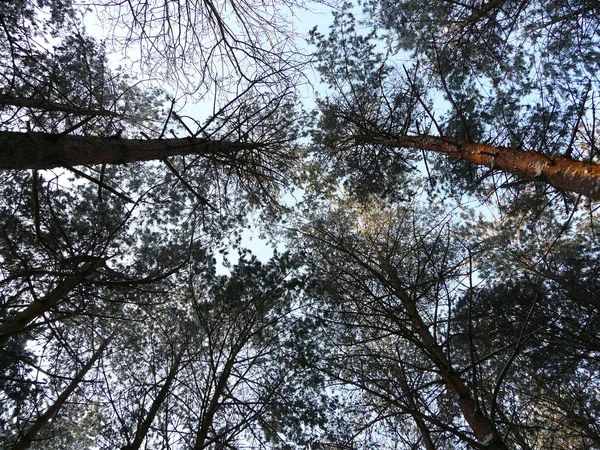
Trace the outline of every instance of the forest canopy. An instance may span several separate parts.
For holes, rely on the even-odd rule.
[[[0,447],[10,449],[428,449],[600,449],[600,173],[596,105],[600,105],[600,11],[595,1],[363,0],[341,4],[315,0],[124,2],[104,1],[0,1]],[[271,248],[267,255],[258,252],[252,234]]]

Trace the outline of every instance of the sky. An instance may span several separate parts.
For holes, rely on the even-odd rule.
[[[320,32],[325,33],[332,20],[331,7],[320,4],[312,4],[306,9],[297,9],[287,12],[286,17],[295,28],[298,35],[296,45],[305,51],[312,51],[306,41],[309,31],[317,26]],[[160,85],[171,98],[179,99],[175,106],[185,105],[179,111],[179,116],[189,116],[201,122],[209,116],[213,108],[210,100],[199,102],[195,102],[193,98],[184,98],[179,89],[160,79],[150,79],[148,85]],[[246,228],[242,234],[242,245],[248,249],[262,261],[266,262],[273,254],[274,248],[261,234],[259,227],[255,225]],[[85,16],[83,22],[87,32],[98,40],[104,40],[112,33],[123,36],[127,33],[125,29],[111,29],[107,23],[99,18],[98,11],[92,8]],[[128,68],[134,73],[139,70],[135,62],[140,56],[139,48],[134,47],[128,48],[126,53],[116,53],[108,45],[107,50],[109,63],[113,69],[120,67]],[[310,70],[303,74],[309,82],[302,86],[300,94],[305,105],[309,108],[314,107],[315,90],[321,89],[316,71]],[[218,273],[225,274],[231,272],[224,263],[224,255],[216,254]],[[238,259],[236,251],[230,251],[227,256],[229,264],[235,264]],[[290,204],[298,200],[289,194],[285,201]],[[139,74],[138,79],[148,79],[148,74]],[[283,245],[279,245],[277,251],[284,251]],[[194,124],[189,121],[191,129],[195,128]],[[250,222],[257,223],[256,219]]]
[[[302,10],[298,9],[288,13],[288,18],[295,27],[298,36],[296,42],[298,47],[308,52],[313,51],[306,41],[309,31],[316,26],[321,33],[326,34],[332,21],[332,7],[317,4]],[[181,89],[170,85],[168,80],[150,79],[149,84],[160,85],[171,97],[176,99],[176,109],[181,108],[178,112],[180,116],[188,116],[201,122],[208,117],[213,109],[212,102],[208,99],[197,103],[193,97],[184,98],[181,94]],[[270,243],[261,237],[261,230],[255,225],[244,229],[242,236],[242,245],[249,249],[262,261],[268,260],[273,255],[273,249]],[[318,74],[313,70],[308,70],[304,74],[308,82],[301,86],[300,94],[305,108],[313,107],[316,94],[325,92],[326,87],[319,83]],[[126,29],[109,29],[107,23],[100,20],[92,8],[85,17],[84,23],[88,33],[100,40],[105,39],[111,32],[115,32],[119,35],[125,35]],[[109,53],[108,57],[111,65],[115,68],[121,66],[131,68],[133,75],[137,69],[133,62],[141,55],[136,47],[126,49],[126,54]],[[221,255],[217,255],[219,271],[225,273],[229,271],[225,266]],[[230,251],[229,256],[229,263],[235,263],[237,259],[235,251]],[[436,110],[444,110],[446,105],[440,100]],[[195,129],[196,125],[192,121],[188,120],[191,129]],[[285,201],[292,202],[296,200],[289,196]],[[142,79],[147,79],[148,75],[138,75]],[[419,168],[425,173],[423,162]],[[278,251],[284,250],[280,245]],[[112,50],[108,46],[107,51]]]

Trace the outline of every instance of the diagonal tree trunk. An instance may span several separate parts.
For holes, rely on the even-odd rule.
[[[494,146],[482,143],[471,143],[458,139],[425,135],[415,136],[386,136],[365,134],[355,136],[354,141],[358,144],[364,144],[383,145],[396,148],[410,148],[441,153],[476,164],[496,168],[504,172],[519,176],[536,181],[544,182],[555,187],[584,195],[596,200],[600,200],[600,164],[580,161],[566,157],[546,155],[535,151],[525,151],[520,149]]]
[[[94,261],[85,265],[79,270],[73,273],[63,280],[49,293],[43,297],[36,300],[23,310],[12,317],[0,325],[0,343],[25,329],[28,324],[55,306],[84,280],[95,265]]]
[[[36,438],[39,432],[48,422],[52,417],[56,415],[72,393],[79,385],[87,373],[98,359],[99,359],[110,342],[114,338],[114,334],[105,340],[94,353],[90,359],[75,376],[64,391],[62,392],[56,400],[31,426],[26,433],[19,438],[12,448],[14,450],[22,450],[27,449]]]
[[[390,267],[386,270],[389,281],[389,285],[394,293],[400,300],[415,332],[419,337],[428,356],[437,368],[444,384],[455,397],[463,415],[479,442],[485,445],[491,450],[504,450],[508,449],[490,421],[481,411],[476,400],[462,378],[460,373],[455,371],[443,350],[437,342],[418,311],[416,303],[405,290],[400,279]]]
[[[415,338],[410,340],[415,343],[436,368],[441,377],[441,383],[452,393],[465,420],[468,424],[480,445],[491,450],[508,450],[507,446],[495,427],[493,422],[480,410],[478,401],[474,396],[462,377],[461,372],[456,371],[452,366],[451,362],[423,319],[415,301],[398,275],[397,271],[389,265],[388,260],[375,249],[377,256],[377,267],[372,266],[374,260],[364,260],[353,245],[348,248],[343,241],[336,238],[332,233],[325,230],[320,230],[333,244],[324,242],[342,252],[373,275],[380,282],[397,298],[402,306],[402,311],[407,317],[411,325],[408,330]],[[413,412],[409,413],[414,417],[421,416],[418,411],[410,408]]]
[[[162,405],[166,398],[180,366],[185,350],[185,345],[182,344],[181,348],[176,357],[170,369],[166,379],[158,394],[152,403],[150,409],[143,422],[138,426],[134,440],[131,444],[125,445],[121,450],[138,450],[141,446],[161,405]]]
[[[219,377],[214,391],[210,401],[199,425],[194,450],[201,450],[206,448],[206,442],[210,428],[213,422],[216,413],[220,405],[220,400],[225,391],[229,377],[234,366],[236,356],[241,349],[241,345],[237,345],[232,351]]]
[[[412,411],[418,411],[418,407],[412,392],[412,390],[408,384],[403,367],[394,366],[392,373],[399,384],[405,397],[407,405]],[[412,414],[413,418],[422,437],[424,446],[426,450],[437,450],[429,431],[429,428],[422,417],[416,414]]]
[[[0,132],[0,170],[48,169],[69,166],[104,164],[125,164],[139,161],[162,160],[168,157],[182,155],[209,155],[234,159],[239,151],[262,148],[263,144],[239,142],[218,141],[195,138],[142,140],[138,139],[124,139],[117,137],[101,137],[34,133]]]

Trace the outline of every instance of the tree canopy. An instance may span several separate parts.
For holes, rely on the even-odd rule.
[[[600,173],[596,108],[600,95],[600,10],[595,2],[363,0],[344,4],[302,1],[89,2],[42,0],[35,2],[0,1],[0,447],[18,449],[294,449],[600,449],[600,235],[599,228]],[[272,250],[260,256],[248,235],[255,232]],[[326,12],[328,24],[314,26],[313,8]]]

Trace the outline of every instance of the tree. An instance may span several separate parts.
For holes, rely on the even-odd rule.
[[[3,37],[7,51],[2,57],[6,62],[0,99],[2,123],[1,139],[6,146],[4,170],[30,168],[35,170],[54,167],[64,167],[100,185],[104,180],[105,165],[144,160],[161,160],[195,198],[203,209],[209,201],[201,191],[213,189],[216,183],[227,184],[229,192],[240,186],[252,204],[272,202],[279,186],[286,178],[282,173],[294,165],[298,155],[293,143],[300,124],[292,107],[294,86],[283,81],[289,69],[292,78],[298,73],[293,64],[275,68],[257,54],[276,55],[258,46],[254,39],[247,43],[255,49],[257,66],[227,88],[227,78],[209,76],[201,94],[196,88],[196,100],[213,93],[212,112],[201,118],[180,117],[180,107],[173,97],[167,106],[163,89],[137,82],[121,68],[110,69],[106,54],[107,41],[99,44],[87,35],[78,22],[80,12],[70,3],[40,3],[40,9],[49,11],[49,16],[40,15],[28,5],[20,10],[12,5],[2,5]],[[224,11],[197,3],[198,11],[184,10],[192,26],[205,14],[220,25],[211,30],[217,34],[214,44],[236,53],[231,39],[242,45],[220,16]],[[134,144],[144,155],[124,157],[105,151],[119,140],[126,146],[133,143],[124,139],[128,135],[139,138]],[[147,31],[155,25],[143,22],[134,10],[132,20],[142,27],[143,47],[159,45],[161,38]],[[219,152],[200,156],[199,148],[187,147],[191,143],[222,147]],[[212,51],[203,54],[201,67],[219,65],[219,56]],[[198,40],[198,30],[192,30],[177,42],[185,47]],[[34,38],[60,40],[52,49],[40,48]],[[101,164],[99,178],[85,169],[72,167],[83,165]],[[166,136],[179,138],[191,140],[183,145],[189,151],[181,151],[182,141],[162,142]],[[237,57],[232,57],[239,74],[243,74],[246,67]],[[199,187],[196,180],[206,180],[209,173],[216,177]],[[174,19],[167,10],[163,18],[166,25]],[[183,176],[179,164],[194,171]],[[85,153],[104,154],[100,157],[85,158]],[[167,41],[177,39],[168,33],[162,36]],[[166,144],[165,151],[156,153],[156,148]],[[113,18],[118,21],[125,20],[126,10],[123,16]],[[184,160],[180,155],[188,155],[193,162]],[[284,77],[277,84],[271,77]],[[30,149],[21,154],[22,144]],[[78,155],[64,154],[79,149]],[[180,151],[168,150],[174,144]],[[107,10],[118,8],[109,4]],[[130,152],[120,148],[123,155]]]
[[[39,185],[39,222],[37,228],[33,220],[32,188],[27,175],[19,172],[3,175],[1,208],[2,232],[0,240],[3,297],[0,311],[2,358],[2,378],[9,377],[3,385],[3,442],[11,442],[28,414],[43,406],[46,383],[60,383],[78,370],[73,367],[73,354],[88,349],[90,344],[85,337],[88,331],[110,333],[115,324],[135,322],[135,313],[142,304],[160,305],[161,296],[173,289],[177,282],[176,275],[184,266],[196,272],[203,272],[212,261],[207,255],[206,242],[215,242],[207,233],[197,233],[195,229],[201,219],[192,215],[187,225],[176,227],[185,208],[174,198],[173,203],[160,205],[151,195],[143,193],[156,181],[146,177],[144,183],[137,183],[125,167],[121,174],[127,175],[121,187],[131,187],[130,194],[142,191],[138,203],[126,201],[118,190],[100,200],[97,189],[93,185],[73,182],[66,186],[56,178],[47,180],[41,177]],[[110,168],[106,172],[107,177],[120,176]],[[61,414],[70,412],[70,408],[61,408]],[[144,173],[137,168],[135,172],[138,176]],[[170,211],[173,207],[177,208],[178,215]],[[148,290],[154,295],[141,295]]]
[[[176,356],[160,390],[155,398],[152,402],[151,406],[147,414],[138,425],[135,432],[135,436],[132,442],[123,447],[123,450],[135,450],[139,449],[149,433],[150,428],[157,414],[159,409],[165,401],[174,380],[180,367],[182,359],[184,355],[185,348],[183,345]]]
[[[365,211],[353,206],[351,202],[343,202],[340,207],[312,220],[314,226],[305,230],[307,247],[314,267],[314,276],[323,285],[316,294],[328,309],[326,315],[334,323],[348,324],[359,331],[343,343],[333,341],[332,345],[343,350],[342,355],[331,355],[346,360],[348,376],[338,375],[342,382],[358,386],[387,405],[385,414],[411,414],[423,439],[431,443],[433,433],[450,433],[471,445],[499,449],[508,448],[495,425],[485,413],[460,369],[454,366],[449,334],[442,327],[449,320],[440,296],[446,288],[449,294],[457,289],[456,281],[462,277],[460,254],[442,226],[420,228],[425,221],[434,219],[436,213],[425,211],[411,212],[408,208],[375,204]],[[426,365],[421,369],[431,373],[431,378],[424,382],[425,386],[443,386],[444,390],[434,397],[442,410],[450,407],[440,405],[446,395],[471,429],[467,434],[453,423],[448,424],[417,406],[413,396],[407,401],[402,392],[425,397],[424,386],[405,388],[408,378],[402,367],[403,361],[415,366]],[[419,355],[408,360],[405,351]],[[424,407],[433,410],[430,399]],[[365,363],[374,368],[369,371]]]
[[[254,258],[243,258],[232,270],[231,277],[189,273],[190,278],[168,294],[161,304],[142,303],[139,298],[135,315],[141,320],[123,319],[110,354],[106,355],[98,369],[99,375],[79,389],[77,400],[65,406],[63,413],[45,428],[46,448],[60,447],[81,448],[91,445],[107,448],[138,448],[142,445],[211,448],[244,442],[257,444],[271,442],[273,446],[310,439],[307,432],[295,425],[295,417],[302,416],[306,426],[317,413],[313,409],[318,403],[309,389],[302,393],[288,388],[295,382],[303,382],[286,350],[290,339],[299,280],[290,275],[295,263],[284,254],[263,265]],[[78,433],[78,427],[84,427],[87,433]],[[75,420],[76,428],[69,424]]]
[[[196,449],[240,445],[245,442],[255,446],[270,443],[273,447],[310,442],[309,431],[295,425],[296,417],[303,417],[307,427],[318,418],[319,411],[313,411],[314,406],[319,404],[319,398],[312,398],[314,386],[307,385],[304,394],[288,386],[303,382],[302,377],[296,370],[294,360],[288,359],[286,349],[294,337],[292,333],[301,282],[293,272],[298,263],[288,255],[276,256],[264,266],[254,257],[248,258],[243,256],[229,278],[220,278],[211,289],[209,302],[195,297],[193,306],[199,330],[197,344],[191,354],[191,364],[183,377],[181,389],[177,394],[188,401],[181,406],[191,436],[184,439],[189,446]]]
[[[576,446],[591,448],[597,440],[596,417],[598,410],[589,394],[597,387],[595,350],[598,341],[588,333],[600,316],[587,300],[580,301],[567,287],[561,289],[542,266],[514,265],[521,254],[511,256],[513,241],[535,246],[529,236],[512,236],[508,247],[506,235],[493,233],[489,224],[464,224],[441,205],[423,206],[372,199],[361,203],[340,196],[333,207],[323,203],[300,228],[301,244],[297,244],[307,259],[312,283],[307,293],[316,305],[309,312],[320,319],[324,350],[313,366],[349,390],[354,389],[367,414],[355,435],[371,432],[378,436],[386,436],[400,448],[409,448],[417,442],[426,448],[452,448],[469,445],[475,448],[569,448]],[[555,267],[568,266],[573,254],[563,259],[557,245],[547,260]],[[594,266],[595,251],[586,250],[573,259]],[[541,217],[534,228],[558,230]],[[386,422],[393,422],[398,434],[382,432]],[[575,237],[564,235],[561,239],[572,244]],[[552,243],[553,234],[545,236]]]
[[[279,69],[260,67],[232,87],[217,85],[213,114],[203,121],[181,117],[174,98],[163,114],[164,102],[156,89],[143,89],[119,69],[109,69],[104,44],[96,44],[76,23],[77,12],[70,3],[40,3],[39,7],[51,16],[38,15],[32,5],[0,4],[3,51],[0,138],[6,146],[3,186],[1,252],[3,298],[0,311],[2,357],[3,397],[9,400],[2,415],[3,441],[10,442],[28,421],[27,414],[47,403],[38,374],[42,374],[57,387],[74,369],[74,346],[83,352],[89,347],[85,332],[121,324],[123,331],[118,345],[140,349],[132,344],[160,323],[151,313],[148,327],[135,327],[139,310],[161,306],[170,292],[179,292],[178,300],[168,300],[174,312],[181,312],[189,298],[176,285],[184,274],[201,278],[214,264],[211,253],[233,229],[245,222],[248,210],[262,204],[272,206],[299,154],[293,142],[300,126],[292,106],[293,92],[285,82],[265,88],[269,77],[284,73]],[[153,359],[143,368],[156,376],[132,386],[131,393],[122,397],[137,403],[126,407],[110,393],[128,391],[122,386],[110,386],[111,373],[104,368],[113,357],[106,358],[99,374],[106,377],[106,383],[77,384],[81,405],[61,403],[60,414],[41,433],[57,446],[89,446],[89,435],[82,439],[69,423],[69,416],[89,425],[94,416],[112,417],[94,406],[107,395],[115,412],[115,429],[92,436],[100,443],[138,446],[147,439],[153,422],[165,411],[169,425],[170,399],[186,354],[167,363]],[[190,351],[185,340],[156,344],[148,337],[151,346],[168,358],[171,351]],[[212,410],[196,433],[210,440],[217,411]],[[52,39],[58,44],[49,50],[37,45],[36,39]],[[217,404],[225,394],[221,388],[213,395]],[[122,149],[131,144],[139,149],[131,153]],[[213,150],[199,153],[193,144]],[[158,375],[164,369],[169,374],[165,381]],[[161,163],[130,164],[153,159]],[[110,145],[122,148],[111,155]],[[22,170],[33,168],[31,179]],[[146,391],[155,395],[149,402]],[[126,139],[129,134],[143,139]]]
[[[27,38],[22,36],[13,44],[14,48],[11,54],[11,63],[1,75],[4,81],[2,96],[0,97],[2,128],[23,131],[26,127],[25,121],[29,122],[27,131],[33,130],[62,135],[72,133],[87,135],[112,136],[124,128],[137,133],[139,128],[150,134],[159,118],[162,93],[158,88],[143,89],[121,70],[110,71],[104,46],[82,32],[76,31],[63,36],[59,44],[50,50],[34,47],[27,47]],[[11,43],[14,38],[7,34],[8,39]]]
[[[15,133],[7,132],[0,137],[3,149],[1,169],[48,169],[65,166],[69,167],[83,165],[114,164],[123,164],[140,161],[163,160],[172,157],[185,155],[200,156],[244,164],[248,153],[259,152],[266,143],[254,143],[211,141],[201,138],[163,139],[159,140],[139,140],[116,138],[104,138],[81,136],[59,136],[35,133]]]
[[[69,384],[52,405],[41,415],[35,421],[23,435],[19,437],[18,441],[14,444],[13,449],[18,450],[27,449],[36,438],[38,433],[48,422],[52,417],[58,413],[63,405],[74,391],[82,382],[87,373],[101,356],[104,351],[112,339],[112,336],[103,341],[85,365],[77,373]]]
[[[223,2],[203,0],[204,1],[162,3],[152,2],[134,6],[99,0],[93,4],[99,13],[100,19],[107,24],[111,32],[111,44],[124,53],[140,54],[138,62],[143,72],[168,80],[175,86],[192,95],[196,101],[208,95],[228,95],[235,92],[247,82],[260,84],[275,91],[299,80],[299,73],[306,65],[306,55],[295,46],[297,36],[288,12],[307,7],[304,1],[270,1],[259,4],[252,4],[242,1]]]
[[[596,385],[597,362],[594,356],[598,343],[592,331],[599,317],[597,297],[592,292],[595,282],[589,276],[597,265],[598,252],[594,243],[597,232],[592,218],[572,216],[561,224],[559,215],[547,207],[536,213],[536,220],[514,233],[514,226],[510,220],[473,224],[472,234],[463,233],[478,244],[476,258],[486,280],[470,297],[460,300],[458,310],[470,310],[471,324],[466,326],[464,319],[454,323],[463,330],[456,335],[465,336],[464,330],[469,326],[473,334],[480,333],[481,353],[487,353],[506,343],[506,335],[518,336],[504,364],[497,367],[481,366],[480,371],[495,370],[505,385],[495,387],[495,406],[498,416],[506,413],[537,425],[519,431],[532,448],[536,445],[550,445],[558,448],[576,446],[587,448],[598,445],[598,429],[591,424],[596,423],[597,406],[588,390]],[[524,405],[515,405],[511,398],[512,389],[516,390]],[[486,237],[480,232],[481,226],[490,231]],[[545,438],[546,444],[536,444]]]
[[[366,0],[357,20],[347,5],[337,12],[328,36],[312,31],[313,57],[297,49],[285,8],[305,6],[294,2],[165,2],[89,4],[109,31],[100,41],[89,36],[81,24],[83,13],[78,3],[45,1],[0,4],[0,289],[0,446],[51,448],[329,448],[473,448],[484,449],[591,448],[599,444],[598,363],[598,242],[595,204],[598,194],[596,111],[598,85],[597,10],[591,2],[492,1],[463,3]],[[262,263],[243,247],[245,226],[259,220],[274,243],[287,233],[289,252]],[[301,113],[298,94],[313,58],[326,85],[312,114]],[[110,63],[111,50],[126,51],[127,69]],[[286,189],[302,192],[301,202],[281,201]],[[185,105],[202,102],[203,111],[192,117]],[[98,338],[112,336],[103,353]]]
[[[448,155],[458,160],[488,167],[486,171],[471,169],[462,164],[435,163],[442,167],[444,177],[465,185],[465,178],[477,186],[494,174],[518,175],[522,182],[492,180],[491,187],[501,185],[512,187],[535,181],[598,199],[598,170],[595,157],[594,112],[597,106],[591,98],[598,87],[595,75],[588,70],[596,55],[590,41],[596,23],[588,7],[576,8],[570,16],[555,12],[557,21],[574,21],[582,35],[578,55],[568,59],[567,71],[552,71],[544,60],[543,72],[535,72],[543,57],[561,59],[568,42],[554,43],[553,23],[540,22],[547,47],[528,42],[538,34],[515,20],[514,16],[540,7],[534,2],[526,2],[523,11],[514,12],[511,2],[493,2],[481,11],[477,5],[456,7],[434,2],[424,9],[410,1],[387,7],[385,2],[372,1],[364,5],[375,28],[371,33],[360,33],[352,13],[339,13],[328,37],[313,31],[313,43],[317,44],[322,77],[333,93],[320,103],[321,124],[314,151],[338,162],[338,166],[361,171],[365,188],[384,189],[371,180],[381,172],[393,182],[415,158],[395,149],[421,149],[426,165],[431,152]],[[377,52],[378,34],[383,34],[389,45],[386,55]],[[401,62],[408,56],[400,48],[409,52],[414,64]],[[513,45],[513,34],[525,42]],[[495,26],[482,25],[489,19]],[[472,16],[465,18],[466,11],[472,11]],[[437,99],[443,96],[445,105]]]

